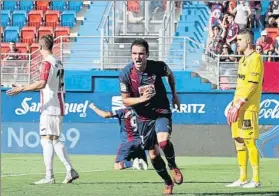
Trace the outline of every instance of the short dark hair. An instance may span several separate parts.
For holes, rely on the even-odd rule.
[[[213,25],[212,28],[213,31],[215,27],[216,28],[219,30],[221,30],[220,26],[216,25]]]
[[[238,33],[238,35],[248,35],[250,38],[253,43],[254,38],[254,34],[251,30],[247,29],[241,29]]]
[[[145,49],[147,54],[148,52],[149,54],[149,47],[148,43],[145,39],[139,38],[141,39],[137,39],[132,42],[130,50],[131,49],[132,51],[132,48],[134,45],[139,46],[143,46]]]
[[[54,40],[53,36],[49,34],[50,35],[44,35],[40,38],[40,42],[38,43],[40,43],[40,47],[42,47],[42,49],[47,50],[52,50],[54,42]]]

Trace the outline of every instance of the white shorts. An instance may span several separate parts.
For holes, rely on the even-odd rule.
[[[40,119],[40,135],[53,135],[60,136],[60,135],[62,131],[62,126],[63,118],[65,117],[61,116],[53,115],[41,114]]]

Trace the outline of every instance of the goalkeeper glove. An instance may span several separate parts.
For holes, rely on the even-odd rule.
[[[240,109],[245,102],[245,100],[243,99],[238,99],[230,108],[228,112],[227,118],[227,122],[230,126],[233,122],[236,122],[239,114]]]

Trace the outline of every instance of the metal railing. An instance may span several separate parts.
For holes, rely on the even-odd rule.
[[[149,59],[164,61],[174,70],[184,70],[199,66],[200,62],[193,62],[199,58],[200,58],[200,52],[197,51],[197,46],[200,47],[201,52],[204,50],[202,44],[196,42],[190,38],[186,37],[146,36],[63,36],[59,38],[61,40],[65,38],[77,40],[75,43],[71,42],[61,42],[61,58],[66,69],[98,69],[102,70],[107,69],[120,69],[132,61],[130,47],[133,40],[137,38],[145,38],[149,43],[150,48]],[[167,42],[164,40],[172,40],[172,42]],[[197,58],[193,58],[195,55]]]
[[[217,86],[217,89],[225,90],[234,89],[236,88],[238,73],[238,67],[240,58],[244,56],[245,55],[219,55],[211,53],[207,51],[205,55],[205,59],[207,59],[206,67],[206,68],[211,75],[210,77],[204,77],[207,79]],[[261,55],[263,59],[264,62],[269,61],[271,62],[279,60],[279,55]],[[215,78],[210,78],[213,76]]]

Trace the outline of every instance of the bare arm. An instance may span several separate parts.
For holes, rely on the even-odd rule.
[[[7,90],[6,94],[10,96],[14,96],[24,91],[32,91],[39,90],[45,88],[46,82],[48,81],[42,80],[35,82],[31,84],[24,86],[15,86],[11,89],[9,90]]]
[[[123,104],[127,107],[133,106],[138,104],[143,103],[149,100],[150,100],[153,95],[148,92],[150,91],[145,91],[143,95],[144,96],[136,97],[130,97],[130,94],[128,93],[121,93],[123,102]]]
[[[113,117],[113,114],[110,112],[104,111],[98,108],[93,104],[95,103],[91,103],[89,106],[96,114],[103,118],[109,118]]]
[[[172,103],[174,107],[176,105],[179,110],[180,108],[180,100],[178,95],[176,91],[176,88],[175,79],[172,71],[168,68],[167,80],[170,86],[172,93],[173,97],[172,98]]]

